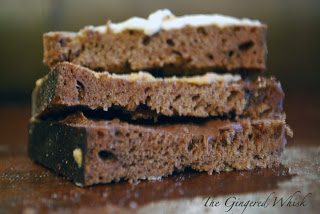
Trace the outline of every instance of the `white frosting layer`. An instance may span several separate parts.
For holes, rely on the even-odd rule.
[[[117,79],[123,79],[128,81],[149,82],[163,81],[170,82],[185,82],[194,84],[201,85],[216,83],[237,81],[241,80],[241,76],[239,75],[225,74],[218,74],[211,72],[206,73],[205,75],[201,75],[186,77],[175,77],[177,76],[162,78],[157,78],[147,72],[145,72],[141,71],[137,73],[123,74],[111,74],[107,72],[101,73],[95,73],[95,77],[99,80],[100,76],[106,73],[111,77]]]
[[[183,28],[187,26],[197,27],[214,25],[221,28],[231,26],[261,26],[261,23],[257,20],[251,20],[246,18],[240,19],[228,16],[221,15],[217,14],[205,15],[187,15],[179,17],[175,17],[168,8],[163,10],[159,10],[149,15],[148,19],[137,17],[133,17],[123,22],[119,23],[115,23],[109,22],[108,24],[112,32],[117,34],[125,30],[138,30],[142,31],[147,35],[152,35],[156,33],[162,29],[168,31],[168,30],[179,29]],[[93,28],[103,34],[106,30],[106,26],[101,26]]]

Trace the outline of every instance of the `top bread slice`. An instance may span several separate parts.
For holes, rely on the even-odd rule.
[[[83,66],[95,71],[107,71],[111,73],[127,73],[142,70],[151,72],[155,76],[162,76],[177,75],[177,76],[202,74],[209,71],[218,72],[239,72],[255,70],[265,70],[267,53],[266,40],[266,25],[246,19],[239,19],[217,15],[195,15],[176,17],[166,11],[159,11],[150,15],[149,19],[131,18],[125,22],[116,24],[108,22],[106,26],[95,27],[91,26],[86,27],[77,33],[65,32],[53,32],[45,33],[43,37],[44,49],[44,63],[53,69],[59,62],[66,61]]]

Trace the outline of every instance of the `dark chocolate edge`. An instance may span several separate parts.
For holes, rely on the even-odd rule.
[[[80,127],[72,127],[67,124],[47,122],[49,121],[30,120],[29,125],[29,136],[28,155],[30,159],[39,164],[54,171],[58,174],[63,176],[81,186],[85,184],[84,168],[85,164],[85,158],[87,150],[87,146],[86,141],[88,136],[86,128]],[[80,148],[82,152],[82,164],[80,168],[73,157],[73,152],[76,148]],[[55,139],[55,142],[50,143],[51,139]]]
[[[40,112],[44,111],[52,105],[53,99],[57,99],[56,92],[58,86],[57,82],[58,82],[59,75],[60,73],[59,66],[57,66],[57,67],[46,75],[41,81],[40,85],[36,84],[36,85],[32,93],[32,115],[34,115]]]

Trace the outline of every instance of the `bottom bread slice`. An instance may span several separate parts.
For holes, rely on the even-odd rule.
[[[285,147],[287,134],[291,137],[292,133],[285,123],[285,118],[277,119],[245,120],[238,120],[234,122],[216,119],[198,121],[197,123],[154,124],[144,125],[132,124],[122,122],[118,119],[110,120],[103,120],[89,119],[81,112],[77,112],[59,121],[44,121],[32,118],[29,127],[29,157],[43,166],[47,167],[73,181],[78,185],[83,186],[122,180],[157,179],[171,174],[175,171],[181,171],[188,167],[198,171],[205,171],[209,173],[232,170],[245,170],[270,167],[279,165]]]

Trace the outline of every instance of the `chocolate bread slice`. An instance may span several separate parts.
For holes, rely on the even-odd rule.
[[[176,17],[167,10],[161,10],[150,15],[148,19],[132,18],[122,23],[117,24],[108,22],[106,26],[94,27],[87,27],[77,33],[63,32],[50,32],[43,35],[44,52],[44,58],[43,62],[52,68],[62,61],[67,61],[84,66],[96,71],[107,70],[112,73],[127,73],[141,70],[152,71],[155,76],[174,75],[189,75],[202,74],[208,71],[266,70],[266,58],[267,54],[266,39],[266,26],[257,21],[236,18],[219,15],[193,15]]]
[[[107,72],[101,73],[94,72],[86,68],[69,63],[63,62],[45,77],[38,81],[32,95],[32,112],[33,116],[40,116],[58,109],[64,109],[68,107],[82,106],[92,109],[103,109],[107,111],[114,108],[119,108],[126,112],[131,114],[135,118],[147,118],[161,116],[190,116],[197,117],[220,116],[230,116],[234,115],[253,118],[270,117],[280,116],[282,112],[282,103],[284,94],[279,83],[274,78],[260,78],[253,82],[242,80],[240,76],[236,75],[219,75],[211,73],[201,76],[179,78],[175,77],[167,78],[155,78],[149,74],[143,72],[127,75],[112,75]]]
[[[198,171],[204,171],[210,174],[214,171],[218,172],[230,170],[245,170],[270,167],[279,165],[286,142],[286,134],[293,135],[287,126],[284,118],[273,120],[269,119],[259,120],[239,120],[234,122],[218,120],[205,120],[195,123],[163,124],[136,125],[121,121],[117,119],[111,120],[103,120],[89,119],[80,111],[61,120],[53,121],[46,121],[33,118],[30,123],[29,130],[29,155],[31,159],[49,168],[75,182],[81,186],[85,186],[100,183],[106,183],[120,180],[157,179],[171,174],[175,171],[181,171],[188,167]]]

